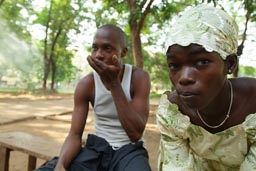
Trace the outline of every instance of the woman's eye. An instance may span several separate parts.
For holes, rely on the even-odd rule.
[[[206,65],[211,61],[205,59],[203,60],[198,60],[196,63],[197,66],[201,66]]]
[[[169,70],[175,71],[178,70],[179,67],[178,64],[173,63],[170,63],[168,64]]]

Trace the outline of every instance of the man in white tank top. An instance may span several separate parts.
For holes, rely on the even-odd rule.
[[[150,78],[147,72],[127,64],[123,64],[121,58],[126,56],[127,50],[125,33],[118,27],[114,25],[107,24],[99,27],[94,37],[92,47],[92,53],[87,59],[94,71],[81,79],[76,88],[74,98],[74,109],[72,115],[72,122],[70,131],[64,143],[59,157],[56,157],[44,166],[35,171],[130,171],[151,171],[148,161],[148,154],[146,150],[143,146],[143,134],[148,117],[149,111]],[[95,120],[95,133],[88,135],[86,146],[81,149],[81,139],[86,122],[90,103],[93,107]]]

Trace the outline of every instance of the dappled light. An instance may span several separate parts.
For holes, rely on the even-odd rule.
[[[73,103],[73,99],[67,96],[56,95],[57,99],[52,96],[50,99],[44,97],[44,99],[30,95],[31,97],[24,99],[24,96],[17,96],[10,94],[7,97],[5,93],[0,93],[0,135],[5,132],[20,131],[28,133],[45,138],[61,146],[65,139],[68,134],[71,124],[71,112]],[[145,143],[145,147],[149,149],[149,153],[150,161],[152,168],[156,168],[157,159],[158,153],[158,147],[160,136],[157,127],[155,119],[155,111],[157,106],[158,100],[151,100],[150,112],[144,135]],[[20,168],[25,168],[26,159],[25,154],[13,151],[11,154],[11,158],[10,163],[12,171],[20,171]],[[93,117],[93,112],[90,108],[87,122],[82,139],[84,144],[88,134],[94,132]],[[38,160],[39,165],[45,161],[42,160]],[[12,158],[20,158],[19,160],[15,160]]]
[[[90,54],[92,38],[97,26],[109,22],[114,24],[118,24],[124,27],[127,33],[129,49],[125,62],[133,64],[139,68],[143,68],[150,73],[152,82],[152,93],[158,93],[169,87],[168,68],[165,62],[165,43],[170,23],[174,20],[178,12],[190,6],[195,5],[192,1],[186,4],[176,1],[169,4],[161,1],[155,1],[151,4],[148,0],[144,5],[139,5],[140,1],[135,3],[141,15],[132,15],[132,21],[141,22],[140,24],[132,24],[128,23],[130,14],[134,13],[133,8],[126,4],[131,1],[125,1],[121,11],[119,6],[111,1],[106,1],[108,3],[85,1],[68,2],[54,3],[54,1],[43,1],[34,0],[29,2],[17,1],[15,4],[10,1],[3,1],[0,5],[0,27],[1,31],[0,36],[0,88],[4,90],[39,93],[46,92],[57,92],[59,91],[72,93],[78,81],[88,73],[92,71],[85,58]],[[251,67],[255,68],[256,64],[255,53],[255,33],[256,27],[252,13],[255,11],[254,1],[246,2],[240,1],[212,0],[207,2],[211,5],[215,5],[228,11],[234,15],[239,25],[239,41],[244,43],[241,56],[240,55],[238,76],[250,76],[255,77],[255,72],[249,71]],[[49,7],[52,2],[52,8]],[[101,13],[101,17],[97,16]],[[147,8],[148,11],[143,11]]]
[[[61,146],[70,129],[72,118],[72,112],[74,104],[74,94],[77,83],[94,69],[89,65],[86,57],[92,53],[92,44],[93,36],[98,26],[107,23],[116,25],[125,31],[128,51],[122,62],[144,70],[149,73],[151,82],[150,97],[150,111],[144,134],[145,146],[149,151],[149,155],[152,171],[156,171],[160,135],[156,121],[156,112],[159,102],[159,98],[165,91],[174,89],[169,77],[169,69],[166,63],[166,40],[170,27],[180,11],[202,3],[222,8],[233,15],[239,26],[239,43],[241,43],[237,77],[256,77],[256,28],[255,15],[256,7],[253,1],[229,1],[225,0],[189,1],[154,0],[118,1],[119,3],[110,0],[98,1],[87,1],[83,0],[71,1],[41,0],[19,1],[0,1],[0,129],[0,133],[15,131],[22,131],[45,138]],[[26,155],[19,152],[11,151],[10,171],[19,171],[24,169],[27,162]],[[88,134],[94,132],[94,115],[91,105],[82,139],[84,143]],[[37,160],[38,165],[42,164],[45,160]],[[233,74],[227,77],[234,77]]]

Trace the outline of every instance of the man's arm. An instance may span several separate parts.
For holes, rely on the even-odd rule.
[[[120,121],[128,136],[132,142],[138,141],[141,137],[145,128],[146,123],[148,118],[149,110],[149,104],[150,82],[150,78],[147,72],[137,68],[133,68],[132,75],[131,83],[132,99],[129,103],[123,90],[121,86],[121,74],[123,67],[123,65],[121,61],[117,59],[114,54],[113,59],[114,59],[112,64],[107,64],[101,61],[94,57],[90,56],[87,58],[89,63],[100,76],[102,81],[108,90],[110,90],[114,101]]]
[[[93,76],[89,75],[79,82],[76,88],[74,96],[74,109],[72,114],[72,118],[71,127],[68,135],[63,145],[61,150],[59,159],[55,169],[55,171],[66,171],[66,170],[75,156],[79,153],[81,146],[81,139],[86,122],[88,114],[89,106],[90,96],[92,85],[92,77]]]
[[[136,142],[137,141],[141,138],[145,128],[147,121],[149,113],[149,104],[150,82],[150,78],[147,72],[144,71],[139,69],[134,69],[133,72],[131,82],[132,95],[132,99],[129,103],[122,88],[120,82],[116,82],[115,84],[111,84],[110,89],[117,111],[120,121],[128,136],[132,142]]]

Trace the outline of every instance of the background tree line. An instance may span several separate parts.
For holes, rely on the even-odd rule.
[[[189,6],[204,3],[209,3],[216,6],[222,4],[221,0],[183,0],[176,1],[170,0],[114,0],[91,1],[81,0],[44,0],[40,9],[36,8],[40,0],[0,0],[0,22],[1,30],[9,28],[10,32],[0,34],[0,39],[7,35],[9,36],[14,33],[17,37],[28,45],[31,58],[26,59],[32,63],[26,67],[24,67],[27,63],[15,63],[16,60],[9,58],[12,63],[13,68],[22,78],[22,82],[28,84],[35,78],[41,81],[40,83],[43,90],[49,89],[54,90],[58,84],[62,82],[67,83],[75,81],[76,74],[80,70],[71,62],[77,52],[75,47],[71,48],[75,40],[71,38],[75,35],[85,35],[86,30],[95,31],[95,28],[106,23],[111,23],[120,25],[126,32],[128,36],[129,51],[128,56],[125,61],[133,64],[138,67],[143,68],[150,73],[154,89],[159,89],[163,88],[169,84],[168,73],[163,69],[166,68],[164,53],[164,49],[157,49],[157,47],[164,47],[164,41],[160,41],[166,34],[166,32],[171,25],[171,19],[177,15],[180,11]],[[237,4],[247,13],[240,19],[243,27],[240,35],[241,43],[238,49],[239,55],[243,54],[244,43],[247,37],[248,22],[256,22],[256,4],[255,0],[250,0],[240,1],[236,0],[232,3]],[[249,67],[241,66],[234,76],[243,75],[255,76],[255,67]],[[5,63],[0,61],[0,77],[7,74],[10,63]],[[32,34],[32,28],[39,28],[43,34],[42,38],[35,40]],[[2,56],[8,54],[15,57],[16,59],[20,57],[22,52],[21,47],[16,47],[18,53],[4,52]],[[8,51],[7,47],[2,45],[2,51]],[[84,48],[90,51],[90,46],[85,44]],[[0,44],[7,43],[0,40]],[[9,46],[14,43],[10,40]],[[238,15],[234,12],[234,18]],[[84,39],[84,37],[79,37],[79,39]],[[154,49],[153,51],[148,49]]]

